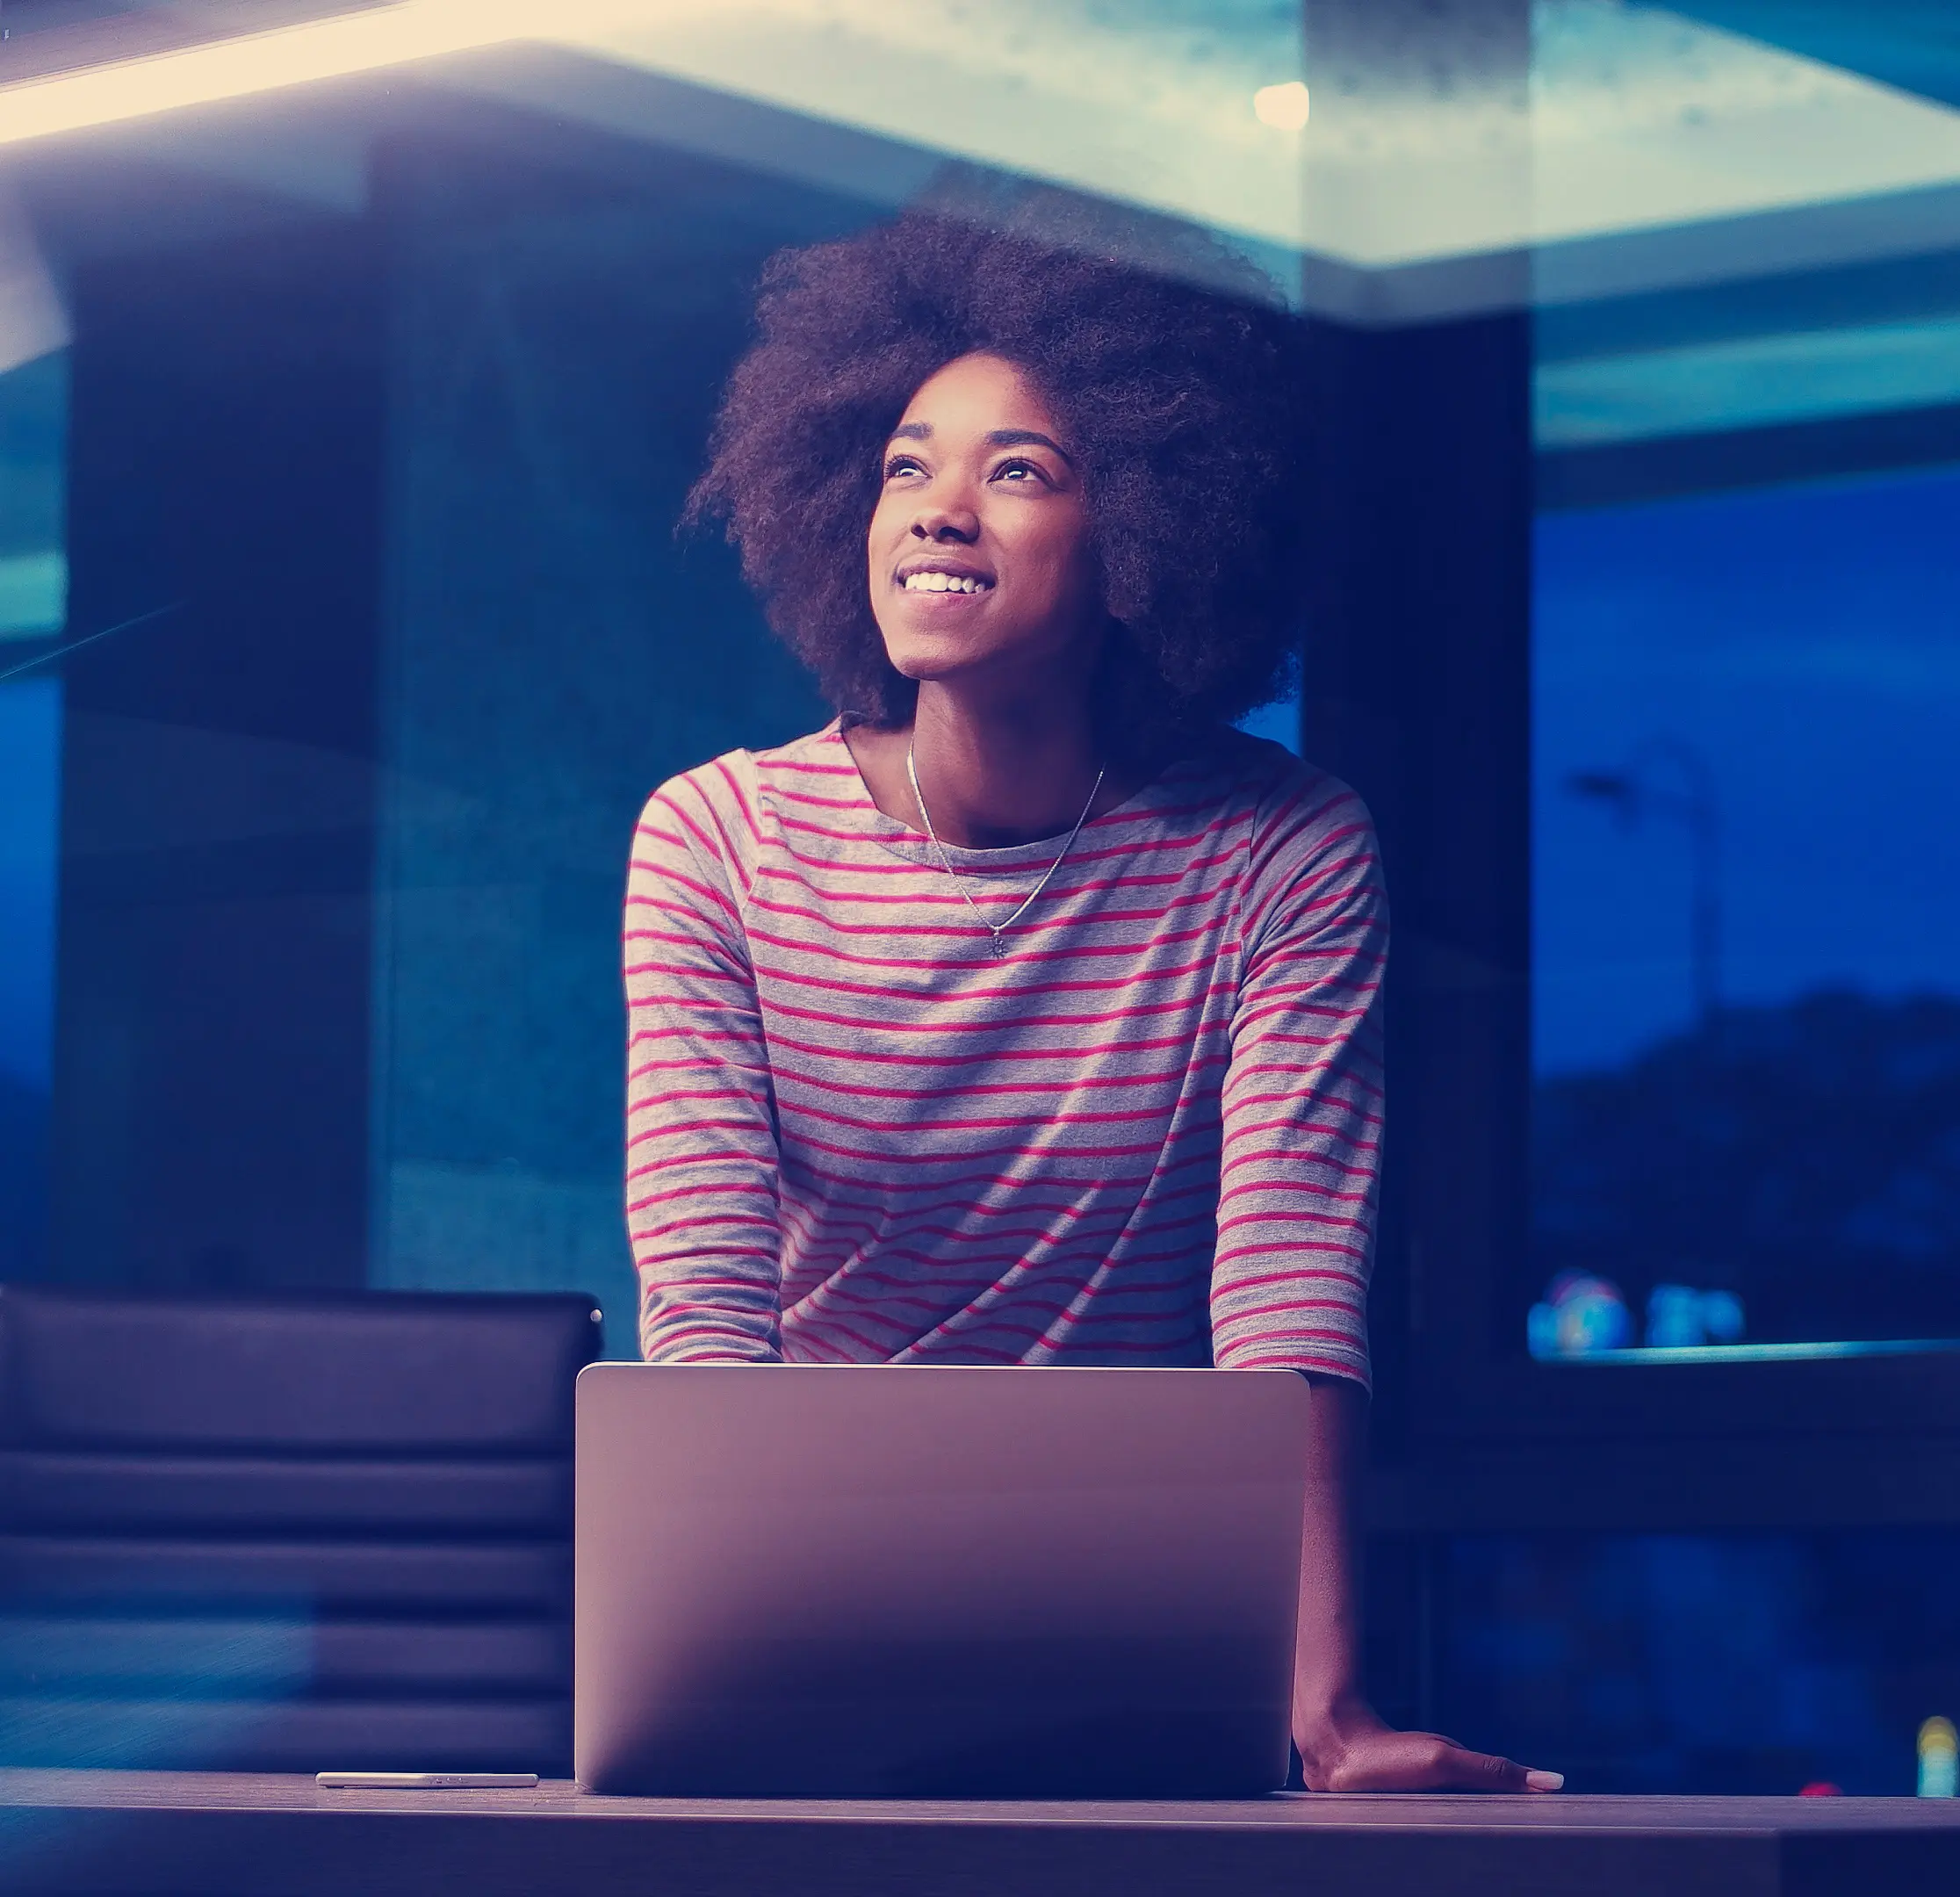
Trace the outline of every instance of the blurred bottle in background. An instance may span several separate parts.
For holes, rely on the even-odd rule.
[[[1953,1722],[1943,1716],[1933,1716],[1921,1724],[1918,1737],[1918,1796],[1932,1798],[1954,1798],[1960,1790],[1960,1746]]]

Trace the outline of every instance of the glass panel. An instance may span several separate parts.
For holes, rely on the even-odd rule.
[[[0,962],[0,1072],[6,1076],[5,1273],[171,1289],[307,1285],[589,1291],[613,1315],[609,1346],[631,1353],[633,1286],[621,1213],[619,904],[632,823],[652,785],[731,746],[775,743],[828,716],[799,670],[768,636],[725,548],[673,534],[767,256],[884,218],[955,158],[1204,220],[1296,282],[1301,22],[1293,5],[1164,4],[1142,11],[1017,6],[1012,34],[846,6],[820,25],[799,5],[565,9],[551,49],[452,13],[457,57],[409,66],[417,9],[368,8],[345,33],[289,8],[249,58],[184,53],[130,69],[112,93],[65,80],[34,95],[44,121],[94,130],[19,146],[0,228],[0,287],[40,285],[47,327],[73,333],[73,466],[60,464],[69,357],[47,341],[0,384],[0,656],[40,662],[0,694],[6,958]],[[1297,747],[1297,697],[1249,722]]]
[[[1475,1730],[1479,1745],[1566,1771],[1572,1791],[1786,1795],[1824,1784],[1850,1794],[1911,1795],[1922,1787],[1920,1736],[1929,1720],[1953,1717],[1960,1701],[1960,1619],[1950,1583],[1960,1536],[1945,1528],[1805,1535],[1468,1538],[1452,1544],[1441,1572],[1438,1720],[1447,1729]]]
[[[766,741],[818,715],[716,548],[668,537],[760,260],[779,245],[847,231],[916,196],[948,157],[1207,224],[1274,271],[1277,292],[1350,331],[1415,334],[1536,302],[1538,1236],[1502,1318],[1517,1346],[1558,1280],[1579,1336],[1666,1347],[1808,1347],[1956,1337],[1953,824],[1936,744],[1951,715],[1960,381],[1960,114],[1896,33],[1867,58],[1856,29],[1780,45],[1773,9],[1521,3],[1449,44],[1431,9],[1413,63],[1387,1],[1163,0],[1128,8],[1004,0],[981,31],[965,9],[571,6],[521,46],[492,8],[435,57],[407,9],[365,9],[353,36],[292,12],[256,62],[154,61],[118,94],[51,93],[87,136],[17,144],[0,231],[10,323],[9,444],[59,410],[70,317],[81,440],[62,545],[59,485],[0,475],[0,651],[115,633],[33,676],[35,792],[9,787],[8,860],[40,862],[61,812],[60,1028],[51,1032],[56,1183],[47,1269],[87,1280],[563,1285],[631,1296],[618,1229],[614,905],[631,815],[649,784],[727,743]],[[8,895],[33,974],[9,974],[14,1018],[50,1020],[45,897]],[[237,1134],[196,1162],[159,1132],[218,1113]],[[169,1209],[245,1198],[263,1186],[249,1219]],[[263,1111],[278,1074],[303,1058],[310,1082]],[[1290,703],[1254,727],[1297,742]]]
[[[375,954],[386,1053],[377,1063],[372,1280],[439,1290],[575,1286],[616,1311],[633,1305],[621,1213],[619,1093],[623,1035],[616,966],[623,856],[641,802],[661,778],[735,746],[779,743],[827,716],[790,660],[774,644],[719,548],[677,547],[672,532],[705,440],[711,403],[746,332],[747,289],[776,246],[828,235],[868,214],[862,206],[791,184],[679,162],[645,184],[585,164],[541,170],[528,140],[487,164],[482,153],[428,147],[401,156],[392,183],[403,249],[391,374],[400,398],[391,422],[393,582],[386,613],[382,745],[390,766],[379,821],[381,925]],[[630,1324],[611,1341],[631,1353]]]
[[[1667,137],[1735,200],[1666,220],[1608,252],[1553,243],[1539,254],[1533,417],[1539,472],[1534,601],[1535,1176],[1532,1258],[1506,1330],[1537,1355],[1827,1354],[1960,1339],[1960,830],[1950,757],[1960,695],[1960,109],[1874,84],[1860,67],[1901,60],[1916,28],[1861,27],[1845,9],[1828,63],[1773,40],[1786,8],[1697,9],[1769,38],[1683,25],[1681,45],[1647,44],[1644,140]],[[1574,82],[1605,9],[1540,10],[1540,84]],[[1705,127],[1724,125],[1751,163],[1787,149],[1794,163],[1775,203],[1714,164]],[[1798,137],[1804,125],[1865,129],[1858,150]]]
[[[66,352],[51,348],[0,372],[0,1278],[39,1275],[45,1266],[49,1094],[52,1082],[61,698],[59,681],[42,676],[32,662],[60,632],[66,617],[66,561],[62,524],[66,418]],[[15,352],[54,339],[45,325],[32,325]]]

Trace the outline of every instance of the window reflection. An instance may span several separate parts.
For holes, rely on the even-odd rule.
[[[27,355],[0,374],[0,1279],[38,1276],[45,1265],[49,1099],[52,1081],[61,691],[32,663],[60,633],[65,622],[67,582],[63,516],[67,362],[64,350],[46,347],[60,332],[31,306],[13,325],[11,353]],[[39,264],[38,253],[22,248],[23,225],[0,218],[0,247],[17,277]]]
[[[1948,747],[1960,696],[1960,85],[1943,40],[1897,11],[1718,0],[1679,9],[1545,0],[1534,11],[1534,128],[1539,167],[1532,426],[1538,451],[1534,697],[1535,1183],[1522,1340],[1538,1357],[1817,1355],[1960,1338],[1960,906]]]
[[[1437,1713],[1443,1720],[1472,1715],[1508,1751],[1560,1758],[1574,1791],[1790,1795],[1821,1781],[1853,1794],[1908,1796],[1950,1767],[1950,1713],[1960,1641],[1950,1579],[1960,1541],[1949,1528],[1846,1533],[1466,1537],[1452,1545],[1439,1585],[1445,1634]]]
[[[509,9],[455,28],[468,50],[405,66],[307,15],[223,67],[245,97],[11,148],[0,241],[0,659],[40,651],[68,620],[61,461],[69,292],[95,297],[93,387],[141,393],[133,352],[102,382],[106,320],[139,282],[209,308],[347,306],[320,346],[372,438],[314,498],[347,514],[282,575],[268,548],[204,547],[191,594],[117,545],[99,487],[74,514],[92,574],[88,631],[188,598],[182,622],[148,631],[155,667],[3,683],[9,930],[0,1074],[45,1094],[52,986],[47,862],[57,769],[70,772],[70,884],[119,796],[154,783],[144,847],[178,848],[186,785],[226,805],[228,891],[272,900],[241,846],[285,836],[321,896],[315,932],[365,931],[335,963],[349,1005],[334,1229],[335,1272],[396,1284],[626,1283],[616,1215],[610,943],[622,822],[648,783],[724,744],[766,741],[814,715],[713,550],[677,552],[666,533],[764,256],[885,215],[953,158],[1215,227],[1275,271],[1281,294],[1344,329],[1416,328],[1532,304],[1538,475],[1535,703],[1536,1235],[1502,1316],[1514,1348],[1699,1352],[1960,1338],[1960,1107],[1955,1105],[1960,871],[1942,741],[1960,710],[1960,87],[1923,34],[1750,0],[1671,9],[1612,0],[1517,0],[1473,32],[1376,0],[1000,1],[982,28],[969,7],[675,4],[569,7],[514,40]],[[180,691],[229,558],[240,579],[225,664],[265,650],[251,616],[309,604],[327,572],[349,587],[290,692],[187,710]],[[96,988],[70,985],[95,1082],[126,1027]],[[193,487],[211,442],[193,428],[148,465]],[[82,1249],[106,1273],[131,1255],[107,1225]],[[346,32],[400,34],[431,12],[395,8]],[[1297,742],[1297,710],[1279,705],[1256,728]],[[200,1237],[219,1276],[262,1268]]]
[[[1612,1286],[1628,1314],[1623,1344],[1805,1343],[1960,1336],[1960,849],[1953,820],[1950,739],[1960,719],[1960,470],[1929,470],[1548,514],[1538,523],[1536,642],[1536,1280],[1582,1271]],[[1568,1322],[1574,1340],[1606,1334]]]

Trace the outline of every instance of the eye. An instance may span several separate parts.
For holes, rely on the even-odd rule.
[[[1031,480],[1049,485],[1048,473],[1037,464],[1028,460],[1018,458],[1002,463],[994,472],[994,480],[1024,484]]]
[[[915,458],[902,454],[888,456],[884,465],[883,478],[888,482],[901,473],[922,472],[921,465]]]

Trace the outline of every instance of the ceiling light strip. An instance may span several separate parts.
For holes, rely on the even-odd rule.
[[[380,69],[530,36],[537,32],[537,8],[508,0],[400,0],[400,4],[312,21],[0,88],[0,146]]]

